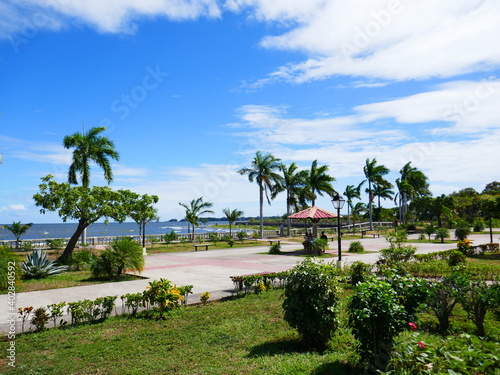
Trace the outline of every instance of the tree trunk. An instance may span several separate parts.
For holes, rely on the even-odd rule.
[[[58,258],[57,257],[57,261],[64,264],[68,262],[70,259],[77,243],[79,238],[85,229],[86,228],[91,224],[84,219],[80,219],[78,225],[77,229],[68,242],[64,251],[62,255]]]
[[[369,179],[369,193],[368,191],[369,197],[369,217],[370,229],[371,231],[373,230],[373,226],[372,209],[372,193],[371,182]]]
[[[263,204],[264,192],[263,187],[260,183],[259,187],[260,199],[260,238],[263,238]]]

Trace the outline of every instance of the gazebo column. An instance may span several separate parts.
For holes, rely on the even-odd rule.
[[[319,219],[311,219],[312,225],[312,234],[315,239],[319,236],[317,234],[318,232],[318,225]]]

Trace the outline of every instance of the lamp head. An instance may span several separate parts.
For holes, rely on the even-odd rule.
[[[332,203],[335,209],[339,210],[342,209],[345,203],[345,199],[341,196],[338,194],[336,194],[332,199]]]

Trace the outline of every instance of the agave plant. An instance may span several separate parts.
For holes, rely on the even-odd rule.
[[[68,266],[60,266],[55,262],[49,259],[48,258],[47,252],[43,252],[40,248],[27,255],[26,260],[22,264],[22,269],[24,273],[24,277],[27,279],[36,278],[34,279],[44,278],[50,275],[55,275],[67,270]]]

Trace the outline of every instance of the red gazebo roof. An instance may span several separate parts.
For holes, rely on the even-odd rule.
[[[327,211],[316,206],[313,206],[294,214],[290,215],[289,218],[294,219],[321,219],[336,218],[337,214]]]

